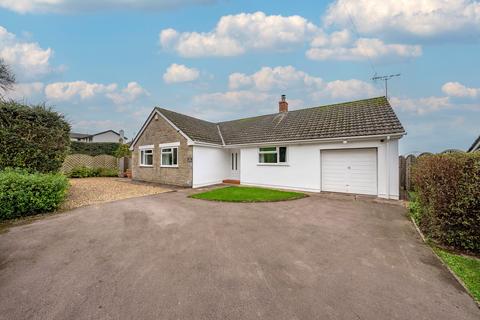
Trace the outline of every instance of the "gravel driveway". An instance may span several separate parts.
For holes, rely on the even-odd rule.
[[[402,207],[345,197],[332,198],[316,195],[298,200],[272,203],[242,204],[212,202],[188,198],[189,190],[180,191],[89,206],[13,228],[0,236],[0,319],[324,319],[410,319],[461,320],[480,319],[480,309],[418,236]]]
[[[163,193],[171,190],[154,184],[133,181],[129,179],[119,178],[93,177],[95,178],[84,178],[70,179],[70,187],[67,199],[62,206],[63,209],[71,209],[83,206],[88,205],[142,196]]]

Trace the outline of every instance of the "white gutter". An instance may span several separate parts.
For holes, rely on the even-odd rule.
[[[312,139],[281,141],[264,142],[252,143],[240,144],[224,145],[225,148],[233,148],[253,146],[275,145],[286,144],[284,145],[293,144],[309,144],[321,142],[334,142],[346,140],[366,140],[374,138],[386,139],[389,135],[391,139],[394,138],[400,138],[404,135],[406,135],[406,132],[401,132],[403,133],[391,134],[372,135],[362,136],[344,137],[332,138]],[[200,143],[194,140],[193,145],[200,144]]]

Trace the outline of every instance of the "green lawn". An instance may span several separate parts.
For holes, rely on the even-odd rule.
[[[433,249],[440,257],[454,272],[463,281],[470,292],[476,299],[478,301],[480,301],[480,259],[471,258],[460,255],[454,254],[444,250],[437,247],[433,247]]]
[[[253,187],[244,187],[230,186],[228,187],[216,189],[202,193],[191,195],[192,198],[216,201],[235,202],[266,202],[288,200],[297,199],[305,197],[307,196],[303,193],[295,192],[289,192],[277,190]]]

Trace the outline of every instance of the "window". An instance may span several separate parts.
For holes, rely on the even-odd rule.
[[[286,163],[287,161],[287,148],[285,147],[262,147],[260,148],[259,149],[259,163],[264,164],[269,164]]]
[[[140,149],[140,165],[143,166],[153,166],[153,149]]]
[[[161,148],[161,166],[166,167],[177,167],[178,165],[178,147],[168,147],[166,148]]]

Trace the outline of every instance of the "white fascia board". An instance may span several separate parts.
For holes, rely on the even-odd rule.
[[[149,116],[143,125],[133,141],[129,149],[132,151],[134,150],[134,147],[136,143],[139,138],[143,133],[146,128],[146,127],[157,113],[160,116],[168,123],[178,132],[187,140],[187,145],[193,145],[193,141],[182,131],[167,118],[156,108],[154,108]]]
[[[210,143],[198,141],[192,141],[192,143],[188,145],[204,147],[221,148],[227,147],[217,144]]]
[[[241,144],[227,145],[223,146],[226,148],[234,148],[256,146],[281,145],[304,144],[324,143],[333,142],[344,141],[342,140],[351,141],[356,141],[378,139],[399,139],[407,133],[404,132],[402,133],[391,134],[373,135],[365,136],[343,137],[334,138],[314,139],[301,140],[283,141],[266,142],[254,143]]]

